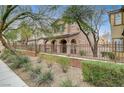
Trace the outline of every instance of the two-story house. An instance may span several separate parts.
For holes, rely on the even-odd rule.
[[[124,6],[122,6],[121,9],[119,9],[112,11],[109,12],[109,19],[111,27],[111,31],[112,39],[113,47],[114,49],[113,50],[117,52],[123,53],[124,51]]]
[[[90,47],[87,45],[89,44],[87,40],[85,35],[81,32],[77,24],[75,23],[73,24],[66,24],[61,26],[59,30],[63,30],[61,31],[56,31],[56,33],[54,33],[50,36],[46,36],[42,37],[37,40],[40,47],[40,50],[46,52],[59,53],[63,53],[68,55],[73,54],[77,54],[81,53],[79,52],[83,50],[86,51],[90,51],[87,53],[91,53],[92,54]],[[34,40],[29,40],[28,44],[34,43]]]

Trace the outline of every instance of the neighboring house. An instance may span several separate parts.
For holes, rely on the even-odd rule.
[[[100,35],[98,44],[104,45],[107,44],[111,44],[111,39],[110,41],[111,36],[109,32],[105,32],[104,34]]]
[[[41,38],[37,39],[38,43],[40,47],[41,51],[56,53],[74,54],[79,54],[79,52],[83,50],[85,51],[89,51],[89,53],[92,53],[90,49],[89,44],[85,36],[80,30],[77,24],[73,23],[75,24],[67,24],[61,27],[60,26],[60,30],[63,30],[61,31],[56,31],[57,33],[52,34],[54,35],[49,36],[45,36]],[[33,38],[32,40],[29,40],[28,44],[33,44],[34,42]]]
[[[102,35],[100,38],[99,36],[99,40],[98,44],[102,45],[109,44],[109,43],[108,39],[103,37]]]
[[[115,49],[113,50],[116,50],[118,52],[124,52],[124,6],[122,6],[122,8],[117,10],[111,11],[109,13],[109,17],[111,26],[111,30],[112,42]]]

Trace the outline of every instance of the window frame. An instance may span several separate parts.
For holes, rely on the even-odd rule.
[[[114,51],[117,52],[124,52],[124,43],[124,38],[114,38],[113,41],[113,45],[116,46],[116,49],[114,48]],[[122,45],[123,47],[119,47],[118,48],[118,43],[114,43],[118,41],[114,41],[116,40],[123,40],[122,41]],[[119,48],[120,48],[118,51],[117,49]],[[119,42],[120,42],[121,41],[119,41]],[[122,48],[122,51],[121,49]]]
[[[118,12],[114,14],[114,25],[119,25],[123,24],[123,13],[122,12]],[[116,21],[116,16],[117,14],[121,14],[120,22],[122,23],[117,24]]]

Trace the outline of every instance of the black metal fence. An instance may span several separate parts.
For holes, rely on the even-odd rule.
[[[82,44],[78,45],[74,44],[76,45],[37,45],[37,47],[33,45],[16,45],[15,48],[28,50],[35,51],[36,49],[38,50],[36,51],[41,52],[39,51],[44,52],[58,54],[71,56],[85,58],[89,59],[102,60],[117,62],[124,62],[124,45],[122,44],[98,44],[97,49],[97,55],[95,58],[92,52],[91,47],[87,44]]]

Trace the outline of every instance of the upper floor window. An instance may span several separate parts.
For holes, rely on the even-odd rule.
[[[121,13],[117,13],[116,15],[115,13],[115,25],[118,25],[122,23],[122,17]]]

